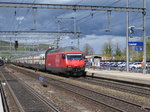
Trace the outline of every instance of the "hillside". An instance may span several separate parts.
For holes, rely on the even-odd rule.
[[[0,41],[0,57],[4,57],[9,58],[16,56],[23,55],[24,54],[28,54],[34,52],[43,50],[47,50],[51,45],[46,44],[32,45],[30,44],[26,45],[22,43],[18,43],[18,48],[16,49],[15,50],[14,43],[10,43],[5,41]],[[11,49],[11,53],[10,51]]]

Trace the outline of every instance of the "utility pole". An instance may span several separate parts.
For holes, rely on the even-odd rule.
[[[79,41],[80,37],[80,34],[78,34],[78,48],[80,48],[80,39]],[[80,28],[78,30],[80,33]]]
[[[10,39],[10,53],[12,49],[11,48],[11,36]]]
[[[56,46],[58,50],[59,47],[60,35],[59,36],[60,28],[59,22],[60,22],[58,19],[57,23],[58,21],[58,36],[56,42]]]
[[[76,37],[76,10],[74,10],[74,34]]]
[[[26,40],[25,44],[26,42],[26,47],[25,51],[27,52],[27,39],[24,40]]]
[[[73,33],[75,37],[77,36],[77,40],[78,40],[77,44],[78,43],[78,48],[79,48],[79,37],[80,37],[80,29],[77,29],[77,24],[76,24],[76,10],[74,10],[74,17],[71,17],[71,18],[57,18],[57,19],[72,19],[74,23],[73,25],[73,30],[74,30]],[[59,31],[59,30],[58,31]],[[58,33],[59,33],[59,32]]]
[[[129,40],[129,12],[127,10],[126,15],[126,67],[128,73],[129,71],[129,48],[128,44]],[[127,0],[127,9],[129,6],[129,0]]]
[[[74,10],[74,32],[75,38],[77,36],[78,40],[78,49],[79,47],[79,34],[77,35],[77,31],[76,20],[76,10]],[[80,31],[79,30],[79,32],[80,32]]]
[[[147,39],[146,34],[146,11],[144,11],[143,14],[143,31],[144,45],[144,50],[143,61],[144,63],[143,74],[146,74],[147,70],[146,69],[146,57],[147,59],[146,54],[147,54],[146,51],[146,43]],[[147,6],[146,8],[147,0],[143,0],[143,5],[146,10]]]
[[[33,29],[30,30],[36,30],[36,18],[35,20],[36,16],[35,18],[36,14],[36,10],[37,12],[36,8],[32,8],[33,14]]]

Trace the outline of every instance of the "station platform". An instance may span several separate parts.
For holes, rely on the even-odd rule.
[[[126,72],[118,71],[106,70],[92,69],[86,68],[87,74],[88,75],[92,75],[93,72],[94,74],[94,76],[104,78],[117,80],[129,82],[135,83],[144,84],[148,85],[150,88],[150,74],[134,73]]]
[[[1,91],[0,93],[0,112],[4,112],[4,110],[3,105]]]

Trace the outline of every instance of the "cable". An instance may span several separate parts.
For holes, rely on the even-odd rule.
[[[90,16],[93,17],[95,13],[96,14],[97,12],[95,12],[93,13],[93,12],[79,19],[79,20],[77,20],[77,22],[81,21],[89,17]],[[120,0],[118,0],[110,4],[110,5],[113,5],[121,1]],[[76,3],[76,5],[79,4],[85,0],[80,0],[79,2]],[[63,14],[58,16],[59,17],[65,14]],[[104,2],[108,3],[108,0]],[[71,27],[67,29],[71,29]],[[103,6],[105,3],[103,3]],[[85,23],[86,21],[84,21]],[[79,24],[79,23],[76,23]],[[93,2],[91,1],[91,2]],[[105,14],[105,13],[104,13]],[[80,22],[81,23],[81,22]],[[83,23],[83,22],[82,23]]]
[[[118,0],[114,2],[110,5],[113,5],[121,1],[122,0]]]
[[[92,14],[89,14],[88,15],[81,18],[79,20],[77,20],[78,23],[77,24],[81,24],[84,23],[90,20],[89,19],[88,20],[82,21],[83,20],[89,17],[89,16],[92,16],[93,18],[94,14],[98,13],[98,12],[95,12],[94,13],[92,12]],[[118,0],[114,2],[109,5],[113,5],[121,1],[120,0]],[[108,24],[109,24],[109,27],[110,27],[110,20]],[[104,15],[106,12],[104,12]],[[82,22],[81,21],[82,21]]]
[[[121,1],[119,0],[118,0],[114,2],[110,5],[113,5]],[[84,17],[79,20],[80,21],[88,17],[90,15],[88,15]],[[133,19],[135,18],[130,19],[130,21],[134,20],[138,20],[139,19],[143,17],[141,17],[139,18]],[[111,25],[112,26],[110,27],[115,26],[122,23],[122,22],[117,24]],[[81,23],[80,24],[84,23],[85,22],[89,20],[86,20]],[[96,13],[97,13],[97,12],[96,11]],[[136,14],[136,16],[137,16],[137,15]]]
[[[129,21],[133,21],[134,20],[135,21],[135,20],[141,19],[142,17],[136,18],[138,16],[139,13],[136,14],[136,16],[134,16],[134,18],[130,18],[130,20]],[[111,25],[111,27],[119,25],[125,22],[118,22],[118,23]],[[136,19],[135,18],[136,18]]]
[[[74,4],[77,5],[83,2],[85,0],[81,0],[78,2]]]
[[[77,21],[83,20],[84,19],[92,15],[90,14],[86,16],[85,16],[78,20]],[[110,4],[111,5],[113,5],[121,1],[119,0],[116,1]],[[93,12],[95,13],[91,12],[94,14],[99,13],[97,12]]]
[[[32,8],[28,8],[28,9],[25,15],[24,16],[25,19],[26,17],[29,13],[31,9]],[[20,23],[17,24],[17,28],[16,29],[18,30],[20,26],[20,25],[24,19],[23,18],[20,22]],[[33,3],[34,4],[36,0],[33,0],[32,4]]]
[[[15,24],[16,17],[18,10],[17,12],[17,8],[14,8],[15,12],[14,10],[14,14],[10,27],[11,25],[10,30],[12,29],[14,25],[12,24]],[[23,3],[25,1],[23,0],[19,3]]]

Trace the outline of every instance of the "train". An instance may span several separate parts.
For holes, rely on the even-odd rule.
[[[2,59],[0,59],[0,66],[4,65],[4,60]]]
[[[49,49],[45,51],[37,52],[32,54],[26,55],[19,57],[14,58],[13,61],[14,64],[17,65],[25,67],[30,68],[37,70],[46,71],[44,72],[49,72],[57,74],[60,74],[68,76],[86,76],[85,68],[84,53],[79,49],[73,46],[67,46],[69,47],[65,47],[56,49]]]

